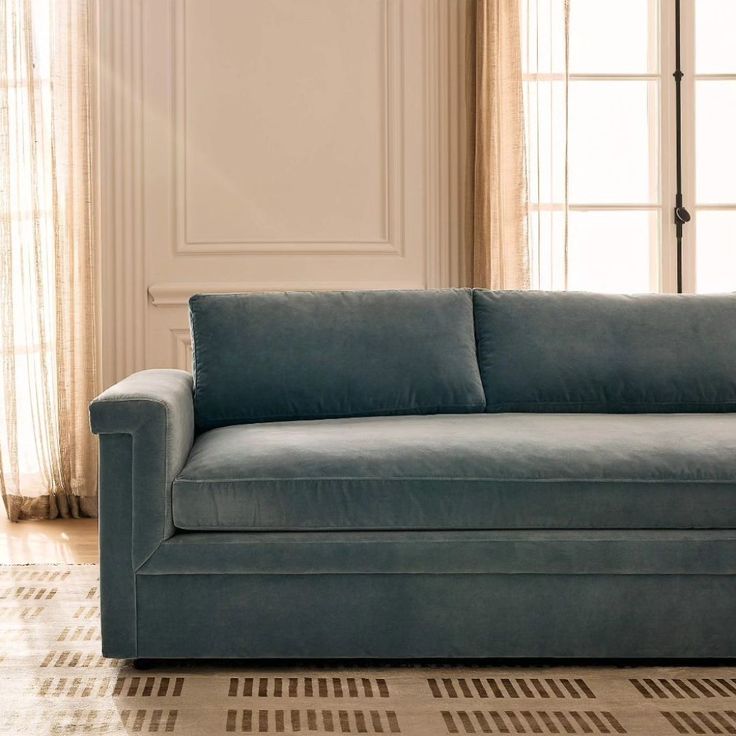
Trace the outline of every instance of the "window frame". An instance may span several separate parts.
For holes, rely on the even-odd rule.
[[[672,282],[676,287],[676,259],[670,264],[671,254],[665,254],[664,242],[672,236],[674,249],[674,224],[670,229],[671,209],[670,202],[674,203],[674,181],[670,189],[669,183],[674,177],[674,85],[665,84],[669,69],[674,70],[674,44],[664,43],[671,34],[662,31],[665,27],[674,29],[674,4],[666,0],[648,0],[651,34],[649,43],[651,72],[635,73],[598,72],[594,73],[567,73],[568,83],[583,82],[632,81],[652,83],[658,113],[649,117],[649,137],[656,153],[651,160],[650,181],[656,182],[657,195],[651,203],[567,202],[567,212],[650,212],[658,214],[652,226],[657,230],[650,236],[650,252],[649,285],[650,291],[661,291]],[[561,73],[523,73],[522,81],[565,81],[565,75]],[[564,204],[529,202],[529,213],[560,212],[564,210]],[[538,280],[533,273],[532,281]]]
[[[736,211],[736,202],[730,202],[701,204],[698,200],[696,180],[696,118],[697,112],[696,83],[701,80],[728,81],[736,82],[736,73],[710,73],[700,74],[696,72],[696,16],[696,0],[681,0],[681,51],[682,67],[685,75],[682,81],[682,111],[683,189],[685,205],[693,218],[683,229],[683,293],[697,293],[697,218],[700,211]],[[671,34],[674,60],[674,29]],[[668,6],[675,3],[663,3]]]
[[[633,74],[604,73],[568,74],[569,82],[591,81],[654,81],[658,97],[658,115],[650,117],[650,139],[657,148],[657,155],[652,163],[659,171],[652,172],[658,182],[659,197],[656,204],[581,202],[568,202],[568,212],[633,211],[657,212],[656,225],[658,232],[650,238],[650,272],[649,285],[652,292],[677,293],[677,245],[674,211],[676,188],[676,122],[674,73],[676,66],[675,5],[672,0],[648,0],[650,8],[651,47],[656,57],[653,72]],[[682,107],[681,141],[682,153],[682,187],[684,204],[693,217],[683,228],[682,255],[682,273],[683,293],[695,293],[697,289],[697,214],[703,211],[736,211],[736,202],[700,204],[697,199],[695,159],[696,155],[696,83],[701,80],[726,80],[736,82],[736,73],[697,74],[695,63],[695,22],[696,0],[681,0],[681,31],[680,38],[681,68],[684,73],[681,85]],[[530,213],[562,211],[565,205],[529,202]],[[562,74],[525,74],[524,81],[565,81]]]

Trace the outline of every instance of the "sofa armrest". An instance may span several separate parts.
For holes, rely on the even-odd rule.
[[[194,438],[193,383],[191,374],[182,370],[144,370],[132,375],[102,393],[90,406],[91,431],[100,435],[100,478],[99,507],[103,654],[117,657],[135,657],[137,649],[135,622],[135,573],[163,542],[174,534],[171,505],[172,482],[187,460]]]
[[[119,487],[119,477],[107,477],[104,466],[107,460],[116,464],[121,459],[107,456],[123,443],[105,443],[105,435],[127,435],[132,446],[132,487],[127,491],[133,495],[136,517],[133,521],[133,564],[137,569],[160,543],[172,535],[174,530],[171,509],[171,484],[185,463],[192,446],[194,434],[193,387],[191,374],[178,370],[164,369],[141,371],[130,376],[105,391],[90,404],[91,431],[101,435],[101,458],[100,509],[101,525],[112,520],[103,518],[107,496],[126,491]]]

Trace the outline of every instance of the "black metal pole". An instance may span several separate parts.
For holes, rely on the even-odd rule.
[[[691,220],[690,215],[683,203],[682,180],[682,119],[681,84],[684,75],[681,66],[681,18],[680,14],[681,6],[680,0],[675,0],[675,62],[676,68],[673,75],[675,82],[675,98],[676,116],[675,120],[676,154],[676,194],[674,212],[674,220],[676,227],[677,253],[677,293],[683,293],[683,260],[682,253],[683,225]]]

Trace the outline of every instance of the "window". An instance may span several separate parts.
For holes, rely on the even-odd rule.
[[[693,151],[694,165],[690,170],[688,197],[692,205],[694,227],[688,228],[687,249],[692,255],[688,263],[689,288],[702,292],[736,291],[736,135],[736,46],[733,41],[736,24],[736,3],[732,0],[690,0],[686,9],[694,15],[694,22],[688,25],[690,32],[682,36],[689,46],[694,43],[694,76],[690,78],[687,89],[694,104],[685,140]]]
[[[675,181],[675,0],[570,0],[567,19],[564,0],[522,0],[524,85],[530,203],[529,222],[532,280],[534,288],[591,290],[609,292],[675,291],[677,282],[674,216]],[[731,132],[736,121],[736,49],[731,38],[736,22],[736,3],[732,0],[682,0],[683,136],[683,192],[694,221],[685,227],[683,268],[685,291],[720,291],[736,289],[736,171],[736,139]]]
[[[43,441],[39,441],[39,426],[44,423],[44,402],[56,407],[57,397],[54,391],[41,395],[37,387],[47,385],[53,362],[54,325],[49,309],[49,285],[54,283],[54,226],[50,131],[52,110],[49,7],[36,1],[24,17],[11,5],[0,23],[0,33],[4,34],[3,82],[7,90],[7,157],[4,163],[7,224],[11,250],[6,255],[8,271],[4,276],[7,293],[12,295],[13,330],[1,345],[4,360],[12,364],[12,370],[3,375],[12,379],[12,390],[0,392],[0,426],[4,417],[13,428],[0,443],[0,455],[11,465],[0,469],[12,492],[22,487],[24,495],[41,495],[49,484],[40,457],[49,452]],[[32,65],[25,60],[33,56]],[[14,399],[11,407],[8,396]]]

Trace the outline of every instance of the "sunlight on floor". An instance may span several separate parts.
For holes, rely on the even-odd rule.
[[[0,564],[57,563],[93,563],[98,561],[97,520],[91,519],[70,519],[43,521],[29,521],[13,523],[4,518],[0,520]]]

